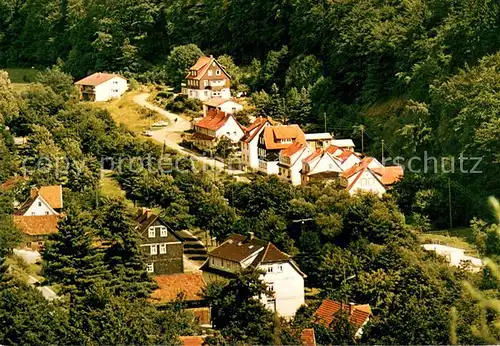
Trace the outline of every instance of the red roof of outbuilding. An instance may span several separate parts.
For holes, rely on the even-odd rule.
[[[211,130],[217,130],[224,126],[227,121],[231,115],[229,115],[222,111],[218,110],[210,110],[204,118],[202,119],[197,123],[195,125],[201,128],[205,128]]]
[[[335,301],[329,299],[325,299],[320,306],[316,311],[314,315],[317,317],[319,323],[326,327],[330,327],[331,323],[335,320],[335,316],[341,309],[346,312],[349,316],[349,322],[359,328],[362,327],[372,314],[370,306],[368,304],[362,305],[345,304]]]
[[[97,72],[78,81],[74,84],[81,85],[96,86],[101,84],[113,78],[117,77],[124,78],[116,74],[112,74]]]
[[[203,299],[198,295],[206,285],[201,272],[196,272],[192,273],[183,273],[158,276],[154,277],[159,287],[151,295],[151,300],[156,303],[167,303],[175,301],[179,293],[183,293],[185,301],[195,301]]]
[[[316,344],[315,333],[313,328],[306,328],[308,329],[303,329],[301,335],[301,340],[304,346],[316,346]]]

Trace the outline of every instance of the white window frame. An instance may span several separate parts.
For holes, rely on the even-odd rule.
[[[221,70],[217,69],[219,70],[216,70],[216,75],[220,75],[221,74]]]
[[[158,251],[157,245],[150,245],[150,254],[153,255],[157,255]]]
[[[150,273],[154,273],[154,263],[148,263],[146,266],[146,272]]]
[[[166,249],[166,244],[160,244],[159,249],[159,253],[162,254],[166,254],[167,250]]]
[[[283,272],[283,265],[277,265],[277,272]]]
[[[271,265],[272,266],[268,266],[267,269],[267,273],[273,273],[273,266]]]
[[[212,76],[213,74],[212,70],[208,70],[208,76]]]
[[[160,229],[160,236],[163,237],[167,237],[168,235],[168,231],[166,227],[162,226]]]
[[[151,238],[155,238],[156,236],[156,232],[154,227],[149,227],[148,232],[148,237]]]

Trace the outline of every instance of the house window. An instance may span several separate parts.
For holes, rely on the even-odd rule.
[[[208,86],[209,82],[208,80],[204,80],[204,86]]]
[[[45,211],[45,215],[49,215],[49,212],[47,211]]]
[[[269,290],[274,292],[274,283],[270,282],[268,284],[267,282],[268,288]]]
[[[35,212],[31,212],[32,217],[34,214],[35,216]]]
[[[118,82],[117,81],[113,81],[113,84],[118,84]]]
[[[149,273],[153,273],[154,271],[154,264],[152,263],[148,263],[146,269],[147,272]]]
[[[211,260],[211,264],[214,265],[214,259],[212,256]]]
[[[166,254],[166,244],[160,244],[160,254]]]
[[[220,75],[221,73],[221,71],[220,70],[216,70],[216,75]]]
[[[229,130],[228,132],[225,133],[229,136],[230,134]]]
[[[236,113],[236,108],[234,106],[232,109],[233,114],[235,111]]]
[[[42,205],[42,204],[39,200],[38,205],[40,208]]]
[[[192,90],[189,91],[189,96],[192,96]]]
[[[165,227],[161,227],[160,230],[160,236],[162,237],[166,237],[167,235],[167,228]]]
[[[212,70],[208,70],[208,76],[212,76],[213,75],[213,71]]]
[[[150,227],[148,231],[148,237],[150,238],[154,238],[156,233],[155,230],[155,228],[154,227]]]
[[[283,266],[282,265],[278,265],[277,268],[277,272],[283,272]]]
[[[274,272],[273,271],[273,266],[268,266],[267,268],[267,272],[270,273]]]
[[[150,248],[150,254],[152,255],[156,255],[157,253],[157,246],[155,245],[151,245]]]

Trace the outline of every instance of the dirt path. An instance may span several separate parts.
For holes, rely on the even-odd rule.
[[[224,163],[212,159],[212,158],[201,156],[187,150],[179,145],[172,137],[181,138],[178,134],[191,129],[191,123],[178,115],[167,111],[147,101],[150,94],[146,93],[142,93],[134,97],[133,101],[139,105],[145,107],[158,113],[167,119],[169,122],[168,126],[160,130],[152,131],[152,138],[158,142],[166,145],[166,146],[205,164],[210,167],[214,167],[217,169],[222,170],[231,175],[240,175],[246,172],[239,170],[232,170],[224,167]],[[248,181],[248,179],[244,177],[236,177],[240,181]],[[175,136],[168,136],[175,133]]]

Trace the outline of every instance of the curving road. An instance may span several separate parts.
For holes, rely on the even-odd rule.
[[[244,174],[245,172],[241,170],[232,170],[224,167],[224,163],[215,160],[211,158],[198,155],[196,153],[189,151],[167,136],[170,133],[181,133],[191,129],[191,122],[174,113],[165,110],[147,101],[147,100],[150,95],[149,93],[143,93],[134,97],[133,101],[141,106],[156,112],[168,120],[168,126],[160,130],[152,131],[152,138],[158,142],[164,144],[168,147],[201,162],[205,165],[221,170],[222,170],[231,175],[235,175]],[[242,181],[248,181],[248,179],[243,177],[235,177]]]

